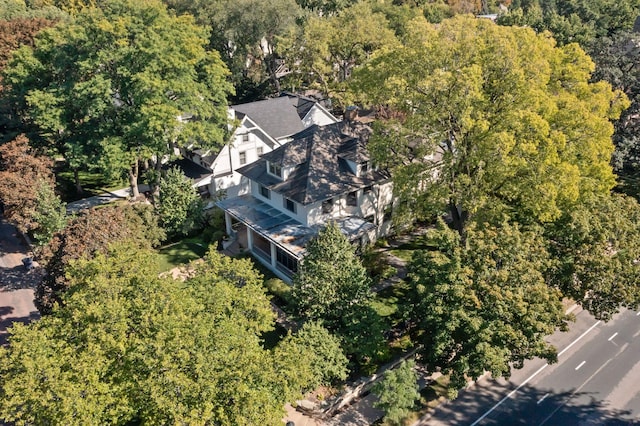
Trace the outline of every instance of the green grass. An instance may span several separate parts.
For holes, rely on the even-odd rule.
[[[394,327],[402,321],[401,302],[408,297],[409,287],[406,282],[400,282],[392,286],[386,288],[376,294],[371,304],[376,313],[387,321],[390,327]]]
[[[190,238],[162,247],[158,251],[159,272],[164,272],[172,269],[178,266],[189,263],[190,261],[195,260],[204,256],[208,250],[208,245],[199,238]]]
[[[85,192],[84,194],[78,195],[76,191],[73,171],[66,169],[62,169],[56,173],[56,181],[63,201],[68,202],[75,201],[79,199],[97,195],[107,192],[127,187],[129,183],[124,180],[113,182],[105,180],[102,174],[83,171],[78,172],[81,184]]]

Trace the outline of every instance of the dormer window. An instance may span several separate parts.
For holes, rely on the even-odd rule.
[[[242,135],[242,142],[249,142],[250,137],[248,133],[246,133]]]
[[[296,204],[293,200],[286,198],[284,198],[284,207],[288,210],[294,213],[297,211]]]
[[[368,172],[369,168],[369,162],[367,161],[365,161],[360,164],[360,172],[361,174],[365,174]]]
[[[268,173],[277,177],[282,178],[282,168],[280,165],[272,163],[273,162],[268,162]]]
[[[347,206],[357,206],[357,203],[358,195],[357,191],[353,191],[347,194]]]

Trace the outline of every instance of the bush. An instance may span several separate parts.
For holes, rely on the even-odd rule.
[[[291,292],[291,287],[280,279],[276,278],[272,278],[265,280],[264,284],[270,294],[271,294],[287,305],[290,305],[292,301]]]

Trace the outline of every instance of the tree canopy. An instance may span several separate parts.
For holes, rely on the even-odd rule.
[[[296,364],[305,370],[306,359],[297,359],[295,364],[285,365],[260,344],[259,332],[273,328],[274,317],[261,284],[262,277],[252,268],[248,260],[232,260],[211,252],[194,278],[185,283],[157,276],[151,253],[124,246],[117,246],[91,260],[82,260],[74,263],[69,270],[72,291],[66,294],[64,306],[38,321],[26,326],[18,325],[13,328],[9,348],[0,348],[1,400],[0,417],[15,424],[60,424],[75,425],[98,424],[189,424],[200,425],[277,424],[282,419],[284,402],[300,396],[296,375]]]
[[[554,363],[557,351],[543,339],[565,323],[560,291],[548,286],[544,274],[550,264],[550,258],[540,233],[520,230],[518,226],[505,224],[498,228],[489,226],[468,228],[466,245],[460,245],[460,235],[440,221],[439,227],[427,234],[433,251],[417,251],[410,265],[409,276],[414,293],[412,317],[420,324],[423,359],[428,368],[441,367],[444,373],[451,373],[450,392],[452,397],[471,379],[475,380],[488,370],[495,377],[509,377],[512,363],[517,369],[525,360],[539,357]]]
[[[400,206],[421,217],[448,210],[458,231],[463,233],[466,220],[476,214],[495,215],[498,221],[504,216],[524,222],[536,221],[550,222],[592,193],[606,194],[615,184],[615,177],[609,164],[613,147],[611,140],[613,129],[610,120],[617,118],[629,102],[623,92],[612,90],[608,83],[589,81],[595,65],[576,44],[557,47],[549,36],[535,34],[530,28],[500,27],[489,20],[458,16],[435,26],[416,20],[403,47],[374,58],[357,73],[354,88],[369,104],[387,107],[393,117],[380,125],[369,147],[378,163],[393,170],[395,194],[402,200]]]
[[[202,226],[203,217],[203,202],[193,186],[192,180],[184,175],[180,169],[176,167],[172,167],[164,173],[160,182],[158,203],[156,209],[160,223],[170,237],[182,235],[187,235],[189,232]]]
[[[191,16],[171,16],[159,1],[108,0],[100,3],[100,8],[81,9],[73,21],[43,31],[38,34],[34,48],[24,47],[15,52],[5,72],[5,82],[10,88],[11,99],[25,122],[33,126],[41,141],[52,150],[61,153],[74,169],[100,164],[121,173],[128,173],[134,196],[137,196],[138,161],[153,160],[171,152],[171,144],[196,140],[202,145],[214,146],[223,142],[226,130],[226,97],[233,89],[226,80],[228,73],[217,52],[207,50],[207,31],[195,24]]]

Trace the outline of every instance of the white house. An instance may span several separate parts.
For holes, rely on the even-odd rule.
[[[339,122],[322,126],[314,125],[292,136],[290,142],[262,155],[259,160],[238,170],[250,183],[250,193],[218,201],[217,205],[224,210],[227,233],[239,242],[282,279],[289,282],[305,252],[305,244],[329,221],[334,221],[352,242],[362,244],[374,241],[378,236],[388,234],[391,225],[392,183],[388,173],[372,166],[366,146],[372,128],[360,123]]]
[[[227,144],[221,149],[213,151],[194,148],[181,150],[180,155],[201,167],[194,183],[203,197],[211,195],[232,197],[249,192],[248,181],[244,180],[238,169],[257,160],[263,155],[288,142],[292,135],[312,125],[323,125],[333,123],[338,121],[326,108],[313,99],[298,95],[284,94],[276,98],[231,106],[228,112],[233,132]]]

